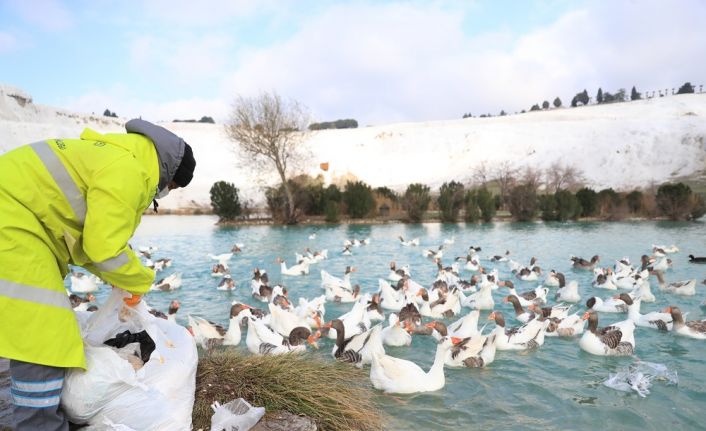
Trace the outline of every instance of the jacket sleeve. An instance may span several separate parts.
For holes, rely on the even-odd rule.
[[[92,263],[86,267],[106,282],[135,294],[142,294],[148,291],[154,279],[154,271],[144,266],[128,245],[128,241],[133,235],[141,218],[144,203],[147,199],[147,176],[130,155],[126,155],[95,174],[89,185],[87,193],[87,210],[83,233],[83,250]]]

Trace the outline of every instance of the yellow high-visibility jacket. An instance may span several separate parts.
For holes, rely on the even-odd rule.
[[[161,173],[158,150],[150,139],[140,134],[102,134],[86,128],[79,139],[53,139],[19,147],[0,156],[0,340],[0,357],[59,367],[86,367],[83,346],[76,320],[63,284],[69,263],[84,267],[105,281],[135,294],[147,292],[154,278],[154,272],[143,266],[128,244],[138,225],[144,211],[151,203],[157,190]]]

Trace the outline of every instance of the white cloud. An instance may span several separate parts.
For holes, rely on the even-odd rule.
[[[334,7],[304,23],[301,31],[285,42],[258,50],[241,53],[239,68],[225,85],[225,94],[251,93],[273,89],[284,95],[293,97],[307,105],[322,119],[355,117],[364,124],[404,120],[456,118],[465,112],[497,114],[502,109],[514,112],[559,95],[566,104],[576,92],[587,87],[591,93],[600,86],[613,91],[619,87],[661,88],[704,77],[706,62],[698,53],[706,43],[706,33],[701,28],[706,16],[706,5],[695,1],[688,2],[590,3],[586,8],[568,13],[549,26],[518,37],[508,33],[464,37],[460,12],[429,6],[392,5],[363,5]]]
[[[187,27],[212,27],[223,23],[235,17],[243,17],[269,10],[277,4],[269,0],[258,1],[244,0],[210,0],[206,2],[196,2],[192,0],[146,0],[144,3],[145,13],[152,19],[168,25],[176,26],[180,28]]]

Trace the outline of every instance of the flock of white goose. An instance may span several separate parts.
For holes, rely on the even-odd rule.
[[[255,268],[251,282],[252,297],[263,304],[262,308],[235,301],[231,305],[229,326],[224,328],[198,316],[188,315],[189,328],[198,343],[207,351],[218,345],[237,346],[243,337],[242,328],[246,327],[245,344],[250,352],[257,355],[305,352],[308,345],[317,347],[320,336],[335,340],[332,357],[359,367],[370,365],[370,379],[374,387],[389,393],[413,393],[439,390],[445,386],[444,367],[487,367],[494,361],[497,350],[524,350],[541,348],[547,337],[580,337],[578,343],[582,350],[595,355],[632,355],[636,348],[636,326],[706,340],[706,320],[687,320],[676,305],[642,315],[640,303],[656,301],[650,282],[651,277],[656,278],[659,294],[696,295],[696,280],[665,282],[665,275],[673,265],[669,255],[679,251],[677,247],[652,246],[652,256],[644,255],[636,267],[625,257],[611,267],[600,267],[599,255],[589,259],[571,256],[572,268],[593,272],[593,288],[612,291],[609,295],[581,298],[577,282],[554,270],[543,272],[534,256],[526,266],[512,260],[508,251],[503,254],[480,258],[481,247],[469,246],[467,255],[447,267],[442,264],[443,250],[456,240],[450,237],[439,247],[421,251],[436,265],[437,275],[431,286],[424,286],[414,280],[411,267],[390,262],[387,279],[379,279],[376,293],[362,293],[360,286],[350,280],[356,269],[349,265],[341,278],[320,270],[322,294],[312,299],[300,298],[293,304],[284,285],[271,285],[266,271]],[[426,371],[413,362],[386,354],[385,346],[411,346],[413,336],[432,336],[438,340],[433,365]],[[296,264],[289,267],[279,258],[281,276],[300,276],[310,274],[310,267],[328,259],[328,250],[312,251],[307,248],[304,253],[295,255]],[[231,252],[211,257],[219,262],[211,268],[211,275],[220,278],[218,290],[235,290],[228,263],[233,254],[241,251],[243,244],[236,244]],[[535,289],[517,291],[512,280],[499,280],[499,265],[506,265],[516,279],[540,283]],[[326,321],[326,303],[351,303],[349,312]],[[180,273],[153,284],[155,291],[173,290],[181,285]],[[627,313],[627,319],[602,327],[598,327],[599,313]],[[160,270],[172,264],[169,258],[151,262],[152,248],[140,248],[146,264]],[[347,239],[340,254],[349,256],[355,248],[370,244],[370,239]],[[90,277],[72,273],[73,292],[92,292],[85,285]],[[167,316],[155,310],[155,314],[174,320],[179,303],[173,300]],[[419,247],[419,239],[406,240],[400,236],[400,246]],[[77,307],[84,307],[88,300],[74,295]],[[706,261],[690,256],[690,262]],[[483,310],[491,312],[481,321]],[[489,323],[495,323],[492,329],[484,330]]]

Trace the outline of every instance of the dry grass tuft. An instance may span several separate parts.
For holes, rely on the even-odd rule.
[[[212,412],[210,406],[213,401],[225,402],[241,397],[255,406],[264,406],[267,411],[287,411],[294,414],[302,414],[314,419],[321,430],[378,430],[383,428],[383,415],[373,401],[375,394],[369,383],[367,373],[348,364],[327,361],[307,355],[257,356],[245,355],[232,351],[215,353],[200,360],[196,380],[196,398],[193,413],[193,429],[209,429]]]

